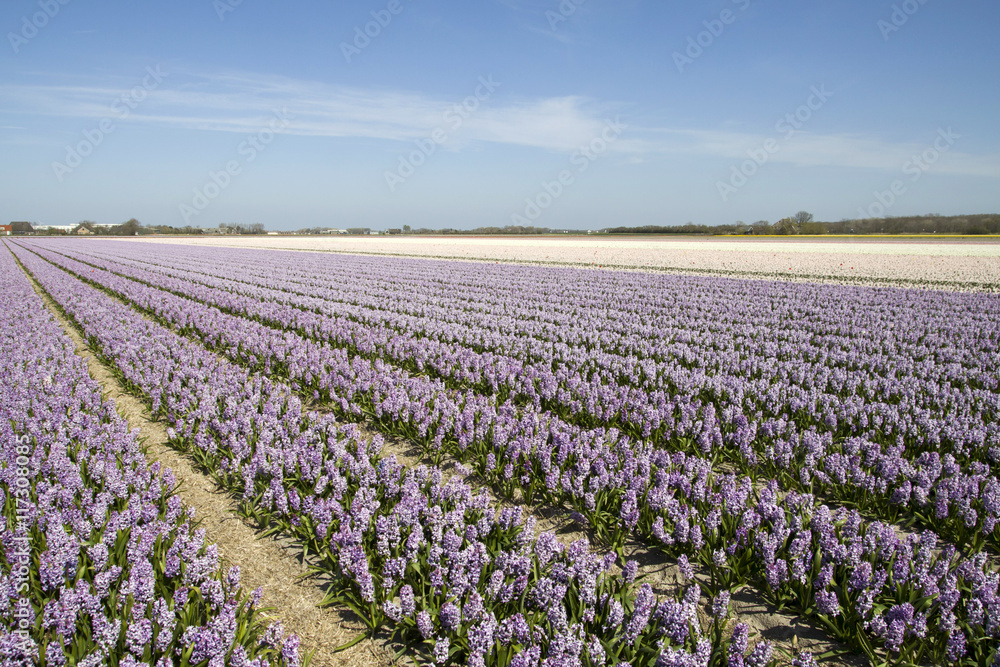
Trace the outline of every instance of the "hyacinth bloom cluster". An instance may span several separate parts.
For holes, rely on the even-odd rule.
[[[6,249],[0,247],[0,374],[4,378],[0,404],[0,502],[5,520],[0,525],[0,662],[5,665],[189,665],[292,666],[300,664],[293,638],[282,640],[279,627],[266,628],[257,608],[257,597],[240,590],[238,569],[221,572],[217,550],[193,524],[192,514],[173,492],[176,482],[171,473],[148,463],[134,434],[88,374],[85,364]]]
[[[631,566],[620,572],[617,555],[594,554],[584,539],[566,548],[547,532],[535,538],[532,520],[525,522],[520,509],[498,509],[487,492],[474,492],[460,474],[445,481],[437,468],[404,469],[393,457],[380,458],[380,440],[364,441],[351,426],[340,427],[329,418],[305,410],[289,388],[220,358],[18,247],[14,250],[29,271],[136,393],[146,397],[157,414],[172,422],[175,442],[188,448],[229,487],[242,490],[247,512],[296,535],[338,579],[330,600],[350,605],[373,628],[387,626],[417,644],[428,662],[439,664],[525,665],[707,664],[713,653],[735,652],[725,643],[713,645],[696,614],[701,590],[692,584],[679,599],[657,598],[650,587],[636,580]]]
[[[459,268],[426,262],[395,264],[365,258],[290,258],[255,267],[248,252],[214,253],[185,249],[145,256],[133,245],[118,253],[50,242],[32,250],[250,368],[288,379],[301,395],[329,401],[343,416],[369,416],[382,428],[466,460],[498,489],[572,504],[600,535],[619,545],[630,531],[674,554],[694,557],[713,572],[713,594],[752,581],[778,604],[790,604],[818,618],[836,636],[871,654],[979,664],[994,654],[998,634],[997,575],[978,547],[995,541],[1000,486],[990,468],[997,456],[996,402],[997,299],[980,295],[924,296],[903,291],[802,287],[801,302],[766,293],[767,284],[675,278],[670,288],[708,291],[708,298],[678,302],[688,322],[652,299],[621,299],[604,274],[581,279],[598,296],[588,299],[544,289],[534,269]],[[872,516],[933,526],[958,549],[928,532],[904,539]],[[829,320],[810,301],[818,290],[864,322]],[[774,312],[735,307],[729,293],[756,287]],[[307,525],[301,533],[325,550],[329,528]],[[273,484],[262,490],[264,502],[283,512],[280,490]],[[711,465],[722,458],[748,475],[716,475]],[[858,508],[832,512],[819,501],[826,497]],[[444,606],[441,627],[454,628],[455,608]],[[915,309],[930,322],[904,329]],[[418,618],[414,631],[424,637],[431,612]],[[889,301],[880,308],[859,305],[872,297]],[[398,299],[399,289],[411,290],[416,299]],[[382,609],[395,619],[399,602]],[[721,305],[723,317],[707,314]]]

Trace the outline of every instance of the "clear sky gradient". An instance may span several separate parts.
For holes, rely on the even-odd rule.
[[[466,228],[520,223],[575,230],[630,225],[773,221],[804,209],[824,220],[886,215],[992,213],[1000,211],[1000,3],[957,0],[832,0],[824,3],[754,0],[673,2],[632,0],[374,0],[359,2],[199,0],[160,1],[6,0],[0,7],[0,219],[68,225],[86,219],[112,225],[136,216],[142,223],[203,226],[261,222],[271,229],[331,226]]]

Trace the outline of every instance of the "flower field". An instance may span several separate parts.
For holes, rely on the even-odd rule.
[[[529,237],[493,236],[365,236],[361,235],[287,236],[205,235],[193,237],[168,236],[135,238],[133,242],[218,247],[256,248],[506,262],[616,269],[694,273],[705,275],[839,283],[993,291],[1000,290],[1000,243],[996,238],[886,237],[689,237],[625,236],[603,235],[581,236],[558,235]]]
[[[170,428],[171,440],[239,499],[241,512],[268,532],[293,536],[333,581],[326,602],[352,609],[372,633],[389,633],[420,664],[724,666],[811,665],[814,655],[787,655],[730,615],[730,595],[749,588],[774,607],[800,614],[871,664],[991,665],[1000,642],[1000,479],[1000,297],[994,294],[903,289],[106,241],[19,239],[0,248],[4,388],[0,408],[4,445],[0,484],[4,506],[0,656],[46,664],[299,665],[297,640],[263,624],[255,598],[240,591],[237,572],[225,573],[173,493],[171,476],[145,462],[139,443],[110,406],[33,288],[29,276],[82,333],[93,352]],[[685,582],[675,595],[656,592],[624,550],[641,542],[678,567]],[[572,515],[592,538],[564,545],[521,508],[538,502]],[[418,445],[432,465],[406,466],[387,451],[381,436]]]

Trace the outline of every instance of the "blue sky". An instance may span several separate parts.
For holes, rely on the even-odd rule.
[[[993,2],[837,0],[821,3],[753,0],[671,3],[636,0],[376,0],[346,3],[213,0],[146,1],[8,0],[0,7],[0,219],[67,225],[86,219],[112,224],[134,217],[147,224],[263,223],[270,229],[333,226],[467,228],[518,223],[577,230],[629,225],[772,221],[805,209],[821,220],[887,215],[1000,212],[1000,41],[1000,4]]]

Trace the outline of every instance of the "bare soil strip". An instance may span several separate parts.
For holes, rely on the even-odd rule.
[[[86,360],[90,376],[101,385],[132,429],[139,429],[144,439],[147,457],[172,470],[181,485],[177,492],[185,504],[194,508],[209,541],[217,543],[222,563],[240,567],[242,586],[249,590],[260,587],[263,591],[262,605],[273,608],[267,615],[273,620],[281,622],[285,631],[300,637],[302,654],[313,652],[311,666],[318,667],[364,664],[368,667],[379,667],[393,664],[393,651],[379,641],[365,640],[342,652],[336,654],[333,649],[348,642],[364,631],[364,626],[351,613],[334,608],[318,608],[325,595],[316,582],[301,578],[308,573],[300,551],[287,539],[258,539],[258,532],[238,515],[236,502],[207,476],[197,471],[187,457],[168,446],[166,425],[150,419],[149,411],[139,399],[126,392],[114,375],[93,353],[79,332],[59,313],[51,299],[29,274],[29,279],[49,310],[76,345],[76,353]]]

